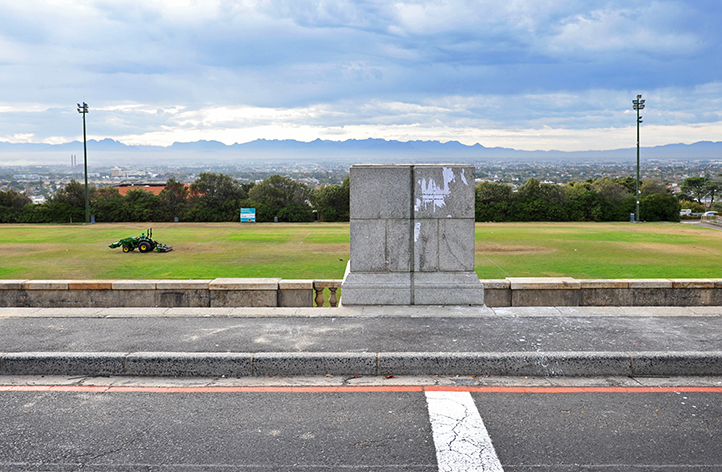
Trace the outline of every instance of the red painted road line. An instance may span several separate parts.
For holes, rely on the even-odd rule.
[[[357,393],[442,391],[480,393],[662,393],[685,392],[722,393],[722,387],[706,386],[647,386],[625,387],[582,386],[578,387],[538,387],[470,386],[214,386],[162,387],[140,386],[93,386],[71,385],[0,385],[0,392],[17,392],[21,391],[38,392],[74,392],[97,393],[336,393]]]
[[[35,391],[68,392],[111,393],[246,393],[326,393],[341,392],[345,393],[366,392],[423,392],[423,386],[235,386],[161,387],[139,386],[66,386],[28,385],[21,386],[0,386],[0,391]]]
[[[462,391],[474,393],[654,393],[677,392],[691,392],[722,393],[722,387],[704,386],[638,386],[630,387],[598,386],[562,387],[545,386],[531,387],[514,387],[494,386],[462,387],[430,386],[425,388],[426,391]]]
[[[234,387],[230,386],[200,387],[140,387],[121,386],[117,387],[109,387],[108,392],[135,392],[139,391],[150,392],[173,393],[283,393],[287,392],[294,393],[322,393],[345,392],[422,392],[424,387],[418,386],[238,386]]]

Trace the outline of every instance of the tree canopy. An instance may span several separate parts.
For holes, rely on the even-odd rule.
[[[257,184],[239,182],[227,175],[205,172],[189,185],[170,178],[159,196],[136,187],[122,196],[115,187],[89,187],[91,211],[98,222],[138,222],[169,221],[206,222],[239,221],[240,207],[255,208],[257,222],[282,221],[290,222],[331,221],[349,221],[349,178],[341,184],[312,189],[287,177],[274,175]],[[480,182],[475,189],[476,221],[628,221],[630,213],[635,211],[634,180],[602,178],[559,185],[543,183],[536,179],[530,179],[518,188],[495,182]],[[44,204],[34,206],[26,196],[13,191],[0,192],[0,222],[57,222],[84,221],[85,192],[83,184],[72,180]],[[660,181],[646,181],[641,184],[640,215],[642,221],[679,221],[680,201]],[[695,177],[687,179],[681,197],[690,199],[691,192],[703,199],[710,195],[711,183]]]

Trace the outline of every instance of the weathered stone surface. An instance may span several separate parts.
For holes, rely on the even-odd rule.
[[[492,289],[484,288],[484,304],[489,307],[510,307],[512,302],[512,293],[511,289]]]
[[[28,304],[27,297],[27,291],[20,289],[5,289],[0,291],[0,307],[24,307],[33,306]]]
[[[484,289],[510,289],[512,283],[507,279],[480,279],[480,281],[484,287]]]
[[[583,279],[579,280],[580,288],[583,289],[627,289],[629,286],[629,279]]]
[[[210,290],[210,307],[274,307],[278,306],[278,290],[264,290],[260,289],[248,290],[237,290],[224,289],[220,290]]]
[[[284,279],[279,281],[278,302],[278,307],[312,307],[314,298],[314,281],[310,280],[300,280]]]
[[[219,278],[209,282],[209,290],[213,291],[236,290],[277,290],[281,278]]]
[[[629,288],[634,289],[662,289],[673,288],[672,281],[668,279],[629,279]]]
[[[484,305],[484,291],[483,286],[474,272],[416,272],[412,274],[413,280],[413,303],[419,305]]]
[[[414,270],[418,272],[431,272],[435,271],[452,272],[474,271],[474,239],[467,236],[474,233],[474,221],[469,219],[428,219],[415,221],[414,240]]]
[[[475,214],[475,200],[474,189],[475,171],[474,167],[454,164],[421,164],[413,166],[413,176],[414,192],[413,196],[414,214],[414,219],[441,219],[452,218],[473,219]]]
[[[278,283],[278,288],[281,290],[312,290],[316,284],[323,284],[325,283],[330,284],[338,281],[331,281],[333,280],[325,281],[321,280],[317,281],[306,279],[281,279]]]
[[[343,281],[343,304],[347,306],[367,304],[470,304],[483,303],[483,288],[474,273],[474,182],[475,172],[473,166],[448,165],[365,165],[351,167],[350,256],[349,270]],[[451,273],[464,274],[462,287],[450,287]],[[423,274],[443,273],[443,276],[430,279]],[[393,274],[407,274],[399,278]]]
[[[278,285],[281,279],[279,278],[222,278],[216,279],[209,283],[210,299],[210,307],[239,307],[243,306],[254,307],[274,307],[278,306]]]
[[[627,288],[583,288],[580,289],[580,295],[579,302],[580,306],[632,306],[634,302],[633,292]]]
[[[157,280],[117,280],[112,282],[112,290],[155,290],[156,286]]]
[[[514,289],[512,284],[512,306],[579,306],[580,302],[580,289]]]
[[[438,220],[431,219],[425,220],[414,220],[414,241],[413,245],[414,259],[414,272],[434,272],[439,271],[439,229]]]
[[[387,257],[388,253],[386,241],[386,220],[378,219],[374,220],[352,219],[350,223],[350,256],[351,270],[355,272],[385,272],[389,271],[390,261]]]
[[[208,290],[211,279],[200,279],[198,280],[158,280],[156,283],[156,289],[161,290]]]
[[[413,229],[410,220],[388,219],[386,222],[385,249],[387,270],[394,272],[405,272],[410,270],[411,266],[411,246]]]
[[[473,236],[475,231],[475,223],[474,219],[447,219],[445,220],[438,220],[439,228],[439,248],[438,252],[439,262],[439,270],[445,272],[473,272],[475,260],[475,241]]]
[[[580,282],[570,277],[509,277],[508,280],[510,281],[512,290],[557,290],[561,289],[568,290],[576,290],[580,289]]]
[[[27,290],[24,294],[24,300],[27,306],[54,307],[76,307],[93,306],[90,294],[91,291],[85,290]],[[92,292],[96,294],[100,291],[93,290]]]
[[[22,285],[23,290],[68,290],[69,280],[26,280]]]
[[[673,288],[696,289],[711,289],[715,288],[715,282],[710,279],[671,279],[672,285]]]
[[[113,280],[72,280],[68,282],[68,290],[111,290],[112,286]]]
[[[17,290],[22,289],[23,285],[28,280],[11,280],[0,280],[0,290]]]
[[[633,306],[701,306],[714,304],[716,299],[715,295],[716,289],[670,288],[639,288],[635,289],[630,289],[633,294]]]
[[[314,303],[314,299],[315,295],[313,290],[291,290],[287,289],[278,291],[278,307],[312,307]]]
[[[411,166],[405,165],[353,165],[350,170],[350,211],[353,219],[409,219],[411,215]]]
[[[155,299],[157,303],[149,306],[170,307],[210,307],[210,293],[208,290],[194,289],[169,289],[167,290],[157,290]]]
[[[342,303],[347,306],[358,305],[411,305],[411,272],[375,273],[347,272],[342,284]]]
[[[710,295],[710,306],[722,306],[722,288],[716,288],[712,290],[710,290],[711,297]]]

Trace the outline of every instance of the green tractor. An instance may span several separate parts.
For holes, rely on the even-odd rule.
[[[141,253],[145,253],[153,251],[160,252],[169,252],[173,250],[173,248],[152,239],[152,228],[149,228],[147,232],[138,237],[127,237],[109,245],[110,248],[122,247],[122,252],[127,253],[133,251],[137,248]]]

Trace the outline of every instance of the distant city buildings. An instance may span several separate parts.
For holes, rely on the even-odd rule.
[[[224,173],[243,183],[254,182],[258,184],[272,175],[279,174],[315,189],[329,184],[340,184],[348,175],[348,167],[345,163],[331,164],[302,162],[290,163],[261,163],[251,165],[187,166],[150,166],[143,168],[126,168],[119,166],[93,168],[89,175],[89,183],[97,187],[114,186],[122,192],[138,187],[158,194],[169,178],[191,185],[202,172]],[[571,181],[581,182],[597,178],[626,178],[635,175],[634,163],[604,162],[510,162],[498,160],[474,163],[477,175],[476,182],[490,181],[509,185],[516,189],[532,177],[544,183],[563,185]],[[42,202],[73,179],[79,182],[83,180],[84,174],[80,166],[69,171],[67,166],[33,166],[24,167],[0,167],[0,190],[11,190],[28,195],[35,202]],[[681,183],[688,177],[701,175],[717,178],[722,171],[722,160],[681,161],[666,161],[655,159],[642,162],[642,180],[655,180],[663,182],[674,192],[679,192]]]

